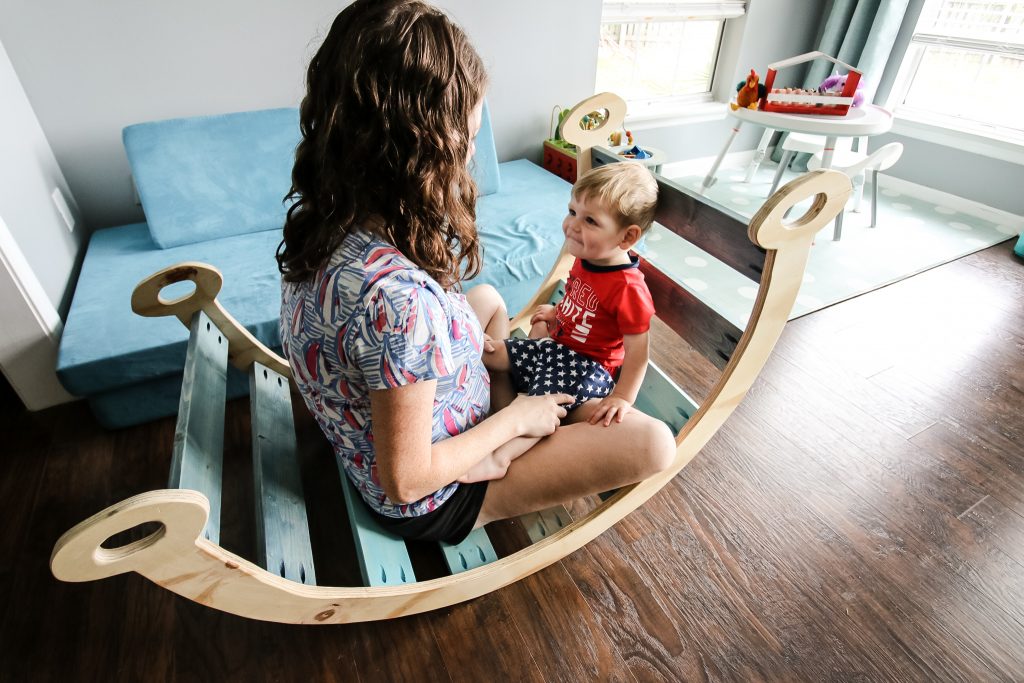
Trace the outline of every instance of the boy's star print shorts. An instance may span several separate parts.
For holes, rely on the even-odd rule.
[[[516,393],[526,393],[531,396],[561,393],[573,395],[577,400],[566,409],[573,410],[590,398],[603,398],[609,394],[614,385],[614,380],[602,365],[549,338],[541,339],[526,339],[513,338],[505,340],[510,363],[510,374]]]

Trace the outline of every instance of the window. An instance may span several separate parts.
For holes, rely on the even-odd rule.
[[[738,0],[718,2],[698,2],[691,0],[607,1],[603,1],[596,92],[610,91],[619,94],[627,101],[630,114],[646,117],[679,110],[688,105],[711,102],[714,76],[726,21],[743,15],[745,2]]]
[[[1024,86],[1024,2],[989,2],[978,0],[926,0],[889,100],[897,116],[911,121],[1017,143],[1024,146]]]

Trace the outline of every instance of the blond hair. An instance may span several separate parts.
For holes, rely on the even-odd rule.
[[[590,170],[577,180],[572,190],[572,195],[575,199],[584,198],[596,199],[619,220],[623,227],[636,224],[644,234],[652,225],[657,208],[658,188],[657,182],[651,172],[640,163],[627,162],[609,163]]]

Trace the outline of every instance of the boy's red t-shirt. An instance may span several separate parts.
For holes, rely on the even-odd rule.
[[[556,320],[552,336],[554,340],[601,364],[611,373],[621,366],[624,354],[623,335],[644,333],[649,330],[651,318],[655,312],[652,299],[639,268],[639,257],[630,253],[631,263],[617,266],[598,266],[577,258],[570,272],[565,295],[556,308]]]

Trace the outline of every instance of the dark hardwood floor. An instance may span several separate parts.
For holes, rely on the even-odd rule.
[[[0,477],[0,681],[70,680],[414,681],[749,680],[1024,681],[1024,266],[1006,243],[792,322],[751,394],[693,463],[646,505],[586,547],[550,568],[488,596],[452,608],[387,622],[327,627],[296,627],[247,621],[189,603],[133,574],[81,585],[60,583],[48,571],[48,556],[59,535],[83,518],[124,497],[165,484],[174,420],[106,433],[79,403],[28,415],[16,400],[3,399]],[[306,486],[326,506],[313,520],[314,544],[342,559],[317,570],[323,582],[351,586],[358,577],[336,520],[344,511],[329,475],[334,465],[320,453],[306,462]],[[225,545],[243,554],[250,548],[242,509],[250,496],[243,476],[225,492]],[[700,394],[710,377],[684,350],[655,344],[657,358],[681,384]],[[245,471],[249,425],[244,401],[229,406],[226,457]],[[499,526],[499,547],[515,547],[516,524]],[[417,559],[427,576],[433,571],[428,550]]]

